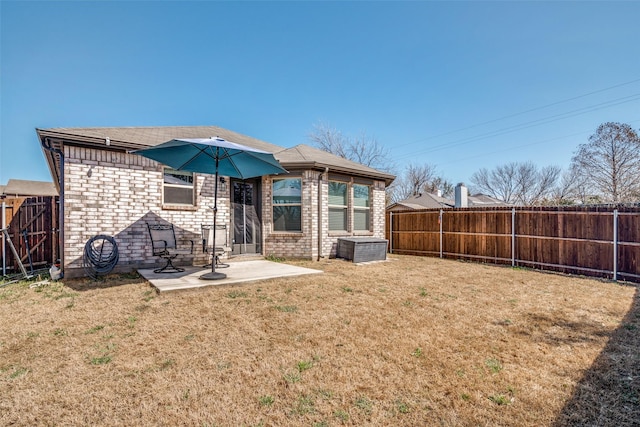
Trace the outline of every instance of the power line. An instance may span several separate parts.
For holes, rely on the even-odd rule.
[[[412,153],[398,157],[399,159],[411,157],[417,154],[422,154],[437,151],[462,145],[493,137],[500,136],[529,128],[546,124],[611,107],[640,100],[640,93],[631,95],[600,103],[567,112],[549,116],[531,121],[522,123],[482,134],[460,139],[430,147],[423,150],[413,151]]]
[[[438,138],[460,132],[482,126],[504,120],[522,115],[572,101],[590,96],[599,93],[605,92],[617,88],[635,83],[640,82],[640,78],[608,87],[573,97],[565,99],[548,104],[498,118],[475,124],[433,136],[423,138],[410,142],[402,144],[399,144],[395,147],[401,147],[415,144],[421,142]]]
[[[507,148],[501,150],[497,150],[490,152],[484,152],[481,154],[476,155],[462,158],[457,158],[449,162],[437,163],[436,166],[449,164],[458,162],[462,160],[469,160],[499,153],[509,151],[540,144],[546,143],[576,136],[581,135],[587,134],[592,131],[583,131],[574,133],[567,135],[546,139],[541,141],[537,141],[532,143],[524,144],[516,146],[511,146]]]
[[[501,150],[497,150],[490,152],[484,152],[480,154],[463,158],[457,158],[454,160],[447,162],[434,164],[437,166],[455,163],[464,160],[469,160],[499,153],[518,149],[535,145],[537,145],[554,141],[586,134],[593,132],[593,130],[588,130],[562,136],[520,145],[516,146],[511,146],[507,148]],[[640,122],[640,119],[636,119],[631,121],[627,121],[628,124]]]
[[[443,144],[423,150],[415,152],[411,154],[432,152],[465,144],[492,137],[501,136],[506,134],[533,127],[550,123],[588,113],[630,102],[640,100],[640,94],[635,94],[630,96],[620,98],[571,111],[528,122],[523,123],[483,134]]]

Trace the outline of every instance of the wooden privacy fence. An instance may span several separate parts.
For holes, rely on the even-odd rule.
[[[640,207],[620,207],[467,208],[463,209],[429,210],[387,213],[386,230],[390,253],[464,259],[551,270],[570,273],[640,282]]]
[[[4,223],[0,224],[0,228],[7,228],[9,236],[27,270],[31,268],[36,269],[46,268],[59,258],[58,241],[58,210],[57,197],[41,196],[42,197],[10,198],[3,200],[2,219]],[[2,258],[0,274],[7,275],[20,272],[19,265],[10,247],[4,237],[0,237],[0,247]]]

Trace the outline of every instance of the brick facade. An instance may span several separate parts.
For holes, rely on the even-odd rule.
[[[365,236],[385,239],[385,181],[373,181],[371,187],[371,231],[353,231],[353,215],[348,215],[350,231],[339,233],[329,232],[328,193],[328,179],[322,172],[306,170],[298,174],[302,179],[302,233],[280,232],[274,232],[272,226],[271,177],[264,177],[265,194],[263,208],[263,224],[265,239],[265,255],[271,255],[298,258],[334,257],[336,254],[338,237]],[[352,211],[352,200],[353,189],[349,184],[349,211]],[[291,176],[296,176],[294,171]]]
[[[65,146],[65,189],[64,193],[65,213],[64,230],[65,274],[69,277],[84,275],[82,266],[84,246],[91,237],[102,234],[114,237],[118,246],[119,259],[116,271],[130,271],[137,268],[160,266],[162,261],[151,255],[147,222],[169,222],[174,224],[177,240],[194,240],[194,255],[178,259],[175,264],[206,263],[207,256],[201,250],[201,224],[213,222],[212,210],[214,185],[213,177],[206,175],[196,175],[196,207],[170,207],[162,205],[163,177],[163,167],[152,160],[133,154]],[[225,193],[219,192],[218,213],[218,223],[230,223],[228,188]]]
[[[175,264],[205,264],[207,259],[201,248],[201,223],[212,223],[214,179],[211,175],[196,174],[196,206],[162,206],[163,167],[156,162],[134,154],[88,148],[65,146],[64,221],[64,244],[65,276],[70,277],[85,275],[82,265],[84,246],[91,237],[101,234],[113,236],[118,245],[119,261],[115,271],[129,271],[139,268],[159,266],[163,262],[151,254],[147,222],[169,222],[174,224],[178,240],[194,240],[194,255],[179,258]],[[302,233],[275,233],[272,226],[271,177],[262,177],[262,218],[263,254],[292,258],[316,258],[335,255],[338,236],[328,233],[328,180],[322,172],[307,170],[291,173],[302,178]],[[362,235],[384,238],[385,205],[384,181],[373,181],[371,196],[371,231]],[[229,194],[232,186],[228,185],[224,192],[219,191],[217,223],[230,225],[231,220]]]

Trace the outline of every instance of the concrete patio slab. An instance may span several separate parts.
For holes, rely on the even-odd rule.
[[[227,275],[227,278],[219,280],[203,280],[199,278],[202,274],[212,271],[210,267],[184,267],[185,271],[181,273],[154,273],[153,269],[142,269],[137,271],[156,288],[161,292],[189,289],[211,286],[216,286],[283,277],[322,273],[323,271],[263,260],[229,261],[229,267],[215,270]]]

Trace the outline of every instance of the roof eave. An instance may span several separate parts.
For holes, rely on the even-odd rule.
[[[59,194],[61,193],[60,176],[60,170],[59,163],[56,159],[56,157],[53,152],[45,148],[45,140],[49,138],[46,131],[41,129],[36,128],[36,132],[38,136],[45,159],[55,186]],[[52,142],[51,146],[56,145],[58,146],[53,148],[62,149],[60,142]]]
[[[64,145],[69,145],[88,148],[98,148],[106,150],[119,151],[129,151],[148,147],[146,145],[112,139],[108,141],[104,138],[72,134],[67,131],[63,132],[56,131],[56,129],[40,129],[36,128],[51,174],[59,191],[59,179],[60,175],[59,166],[55,155],[44,147],[45,140],[49,140],[52,146],[61,150]],[[390,174],[378,171],[374,172],[365,171],[358,169],[338,166],[326,163],[311,160],[305,161],[280,162],[285,169],[311,169],[323,171],[327,168],[334,172],[342,173],[384,181],[387,187],[395,180],[395,176]],[[276,159],[279,153],[275,153]]]
[[[71,134],[67,132],[58,132],[54,129],[36,129],[36,130],[42,142],[46,138],[63,141],[66,144],[89,148],[95,148],[97,146],[103,149],[119,151],[123,150],[126,151],[147,148],[147,145],[113,139],[109,139],[97,137],[93,137],[81,135]]]
[[[281,165],[286,169],[309,169],[323,171],[328,168],[332,172],[344,173],[345,174],[363,177],[384,181],[386,186],[388,186],[395,180],[395,176],[381,172],[377,173],[371,173],[366,171],[342,167],[324,163],[311,161],[303,162],[297,162],[299,161],[292,162],[280,161]]]
[[[53,148],[63,151],[64,145],[68,145],[87,148],[99,148],[107,150],[118,151],[128,151],[136,149],[146,148],[145,145],[115,140],[108,140],[101,138],[70,134],[67,132],[57,132],[56,130],[36,128],[36,132],[40,141],[43,152],[52,177],[57,190],[60,194],[61,189],[60,186],[60,164],[53,152],[44,147],[47,141]]]

